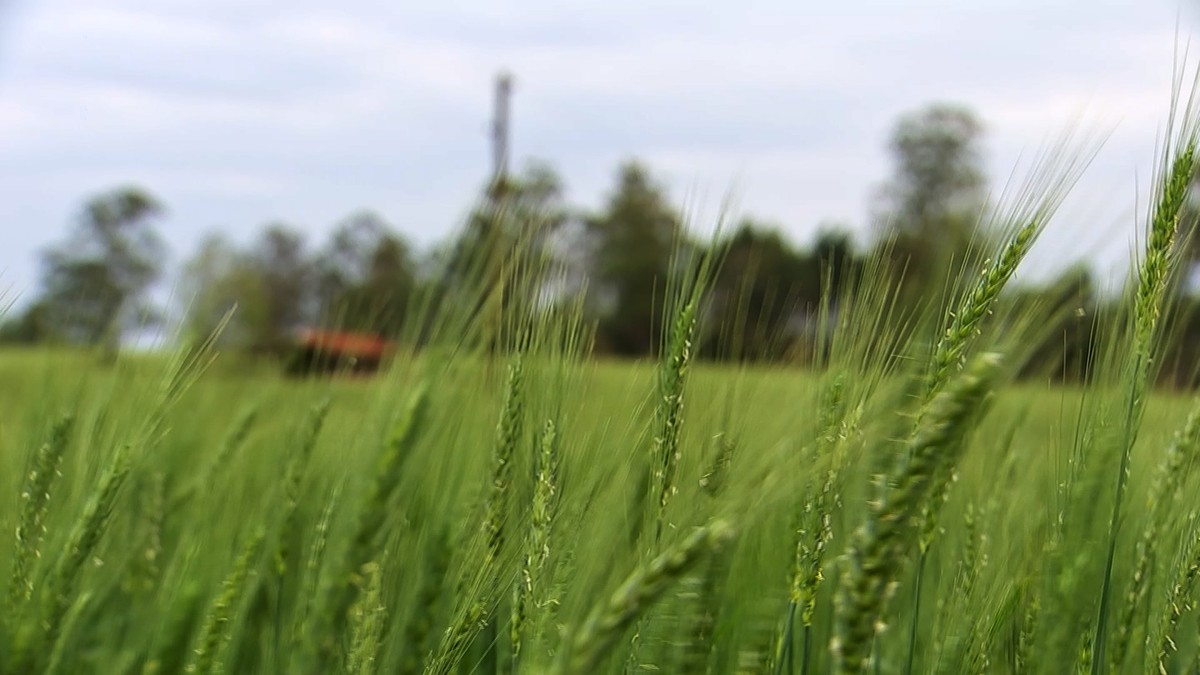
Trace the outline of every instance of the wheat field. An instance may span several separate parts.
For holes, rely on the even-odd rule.
[[[1152,386],[1170,316],[1165,314],[1184,234],[1179,223],[1196,169],[1197,111],[1184,101],[1167,137],[1122,315],[1106,326],[1092,376],[1078,387],[1015,376],[1058,308],[1014,306],[1003,290],[1091,156],[1052,150],[989,218],[978,257],[919,314],[896,316],[890,289],[861,280],[820,314],[815,364],[735,367],[697,362],[694,345],[704,327],[705,286],[719,260],[681,260],[665,309],[661,356],[651,363],[593,361],[580,307],[524,305],[484,284],[478,302],[426,307],[437,339],[399,357],[380,377],[294,380],[246,364],[202,336],[165,355],[129,355],[104,368],[88,353],[10,350],[0,358],[0,557],[6,610],[0,616],[0,671],[7,673],[939,673],[1198,672],[1200,560],[1196,460],[1200,448],[1200,405],[1184,392],[1157,392]],[[519,266],[504,288],[544,279]]]

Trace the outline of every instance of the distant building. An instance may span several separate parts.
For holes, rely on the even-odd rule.
[[[374,334],[339,331],[303,330],[298,335],[288,365],[288,371],[293,374],[338,373],[367,374],[377,372],[394,349],[393,343]]]

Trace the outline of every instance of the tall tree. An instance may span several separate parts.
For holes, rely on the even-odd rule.
[[[983,125],[970,109],[951,104],[937,103],[901,116],[893,132],[889,146],[894,162],[893,175],[883,192],[883,208],[879,220],[883,244],[904,271],[909,296],[923,294],[944,279],[949,266],[961,261],[956,259],[967,252],[977,217],[984,202],[986,183],[981,146]]]
[[[238,250],[224,237],[214,234],[204,239],[195,255],[184,264],[181,281],[181,296],[186,304],[185,327],[191,335],[202,338],[212,335],[229,314],[228,322],[218,338],[221,345],[228,347],[248,348],[271,340],[266,292],[263,275],[248,254]]]
[[[53,328],[50,322],[46,304],[42,302],[35,302],[26,309],[12,316],[5,315],[0,323],[0,343],[19,344],[37,344],[55,339]]]
[[[261,276],[264,307],[264,327],[257,344],[260,349],[275,350],[285,348],[294,332],[315,321],[318,310],[314,290],[316,279],[316,268],[308,253],[303,235],[285,224],[275,222],[266,228],[249,254],[249,258]]]
[[[855,280],[861,269],[862,260],[857,257],[852,237],[846,227],[839,225],[824,225],[819,232],[814,247],[813,254],[822,278],[821,292],[828,295],[831,301],[836,302],[841,300],[842,291],[846,284]]]
[[[230,324],[223,335],[226,344],[271,353],[285,349],[290,344],[293,332],[314,322],[317,317],[317,303],[314,290],[316,277],[314,262],[307,253],[303,235],[286,225],[276,222],[266,227],[248,249],[239,250],[219,235],[205,239],[198,253],[185,264],[183,282],[184,296],[189,304],[186,324],[194,334],[208,335],[228,311],[235,310]]]
[[[93,345],[106,344],[112,354],[127,330],[156,318],[158,314],[147,298],[151,285],[161,276],[165,248],[152,224],[164,209],[155,197],[138,187],[122,187],[94,197],[87,202],[80,219],[67,241],[46,251],[43,257],[43,292],[31,310],[39,315],[44,330],[55,338],[76,344]]]
[[[793,336],[789,325],[804,311],[807,297],[818,295],[816,273],[810,275],[809,262],[776,230],[745,220],[726,241],[717,244],[724,252],[724,260],[713,286],[712,321],[720,327],[722,345],[714,345],[718,350],[738,359],[776,358],[784,352]]]
[[[842,284],[858,264],[849,235],[841,229],[826,227],[821,230],[812,250],[801,250],[793,246],[778,230],[746,219],[727,240],[716,244],[725,257],[714,283],[710,318],[720,329],[719,344],[707,346],[719,356],[743,359],[775,359],[794,354],[793,349],[802,345],[814,346],[815,331],[821,327],[816,319],[823,300],[836,301]]]
[[[518,176],[504,176],[490,184],[460,233],[446,248],[435,256],[438,267],[434,289],[440,299],[439,307],[453,307],[455,316],[449,323],[472,324],[478,331],[477,340],[488,348],[504,348],[510,339],[521,334],[520,322],[538,302],[545,280],[544,276],[554,252],[551,244],[555,235],[568,218],[561,180],[547,164],[531,163]]]
[[[317,261],[317,290],[322,312],[327,321],[352,329],[394,335],[400,332],[416,282],[416,273],[409,246],[378,215],[368,212],[359,212],[340,222]]]
[[[669,205],[663,188],[653,180],[647,169],[637,162],[628,162],[620,167],[616,184],[602,212],[586,219],[584,228],[588,251],[590,309],[598,317],[600,346],[622,355],[642,355],[654,351],[674,252],[683,235],[680,216]]]
[[[1023,360],[1022,375],[1079,382],[1089,377],[1096,358],[1100,326],[1120,324],[1120,319],[1113,312],[1119,308],[1104,298],[1086,264],[1076,263],[1050,282],[1040,286],[1014,289],[1007,301],[1011,309],[1004,313],[1007,317],[1037,316],[1043,319],[1039,323],[1040,340]],[[1164,361],[1170,360],[1171,348],[1169,343],[1164,354]]]
[[[551,166],[540,162],[531,162],[517,176],[505,176],[489,185],[478,205],[472,211],[463,230],[454,241],[446,256],[446,282],[455,285],[494,287],[504,274],[515,266],[534,273],[550,253],[548,247],[550,239],[569,218],[561,179]]]

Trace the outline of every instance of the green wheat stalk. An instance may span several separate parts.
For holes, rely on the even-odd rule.
[[[1149,649],[1147,656],[1149,661],[1146,665],[1146,672],[1169,673],[1167,666],[1172,654],[1177,651],[1176,634],[1182,616],[1196,608],[1197,581],[1200,577],[1200,538],[1193,532],[1190,543],[1184,555],[1183,562],[1166,594],[1165,603],[1166,612],[1147,639]]]
[[[313,615],[313,608],[322,593],[322,577],[321,572],[325,559],[328,545],[330,525],[335,507],[339,503],[343,486],[339,484],[332,491],[317,521],[314,531],[314,537],[306,557],[303,582],[295,621],[293,625],[293,640],[297,643],[302,643],[306,640],[315,640],[314,636],[316,627]]]
[[[1149,582],[1154,548],[1161,534],[1162,525],[1169,517],[1171,509],[1176,506],[1177,496],[1188,474],[1187,467],[1195,458],[1195,451],[1200,441],[1200,402],[1190,412],[1183,428],[1177,432],[1169,445],[1152,481],[1147,507],[1148,517],[1136,547],[1136,559],[1130,586],[1117,628],[1112,650],[1111,661],[1112,667],[1119,669],[1124,662],[1138,611],[1145,604],[1149,591]]]
[[[692,354],[698,301],[692,299],[681,308],[672,325],[668,347],[660,372],[658,392],[658,404],[655,408],[657,434],[654,440],[652,453],[657,531],[660,538],[667,506],[677,490],[675,480],[679,458],[679,446],[683,421],[684,403],[684,387]]]
[[[210,460],[200,472],[199,478],[186,489],[180,492],[172,501],[172,510],[194,497],[197,492],[202,492],[214,483],[220,471],[232,465],[232,459],[239,449],[243,446],[259,416],[259,407],[253,406],[243,411],[231,427]]]
[[[973,288],[961,301],[956,311],[951,312],[949,325],[935,347],[926,387],[930,397],[940,390],[951,376],[964,365],[970,347],[979,333],[982,322],[992,311],[1001,293],[1031,248],[1045,224],[1045,214],[1039,214],[1017,230],[1005,245],[996,259],[990,262]]]
[[[84,592],[74,601],[64,617],[62,627],[51,649],[45,670],[45,675],[54,675],[61,672],[70,672],[65,670],[64,662],[71,636],[75,633],[84,613],[92,599],[92,593]]]
[[[284,477],[284,500],[278,544],[274,552],[273,573],[278,581],[287,576],[290,541],[296,526],[297,513],[300,505],[302,482],[313,452],[318,440],[330,407],[330,399],[324,399],[315,405],[310,411],[300,434],[296,451],[289,460]]]
[[[377,671],[377,657],[383,635],[387,611],[382,602],[382,565],[375,563],[370,563],[363,568],[361,585],[366,589],[350,612],[351,645],[346,670],[347,675],[371,675]]]
[[[188,674],[204,675],[223,671],[219,658],[224,647],[231,639],[234,619],[241,600],[248,592],[253,568],[266,540],[266,528],[259,527],[248,539],[230,571],[223,581],[220,593],[215,598],[206,615],[197,637],[192,655],[184,670]]]
[[[875,638],[884,628],[884,615],[911,547],[911,537],[924,504],[937,489],[936,479],[945,473],[945,465],[955,465],[965,448],[962,439],[968,430],[970,420],[978,413],[1000,370],[1000,358],[995,353],[978,356],[960,375],[951,379],[943,390],[926,407],[921,416],[921,422],[899,457],[899,465],[892,476],[885,477],[880,498],[870,506],[866,521],[855,533],[847,558],[838,609],[837,636],[833,644],[836,673],[864,673]]]
[[[65,549],[66,553],[55,570],[49,588],[53,596],[50,603],[48,615],[43,624],[46,642],[52,644],[56,641],[64,616],[75,600],[77,583],[84,566],[92,557],[95,550],[108,528],[117,499],[130,473],[130,446],[124,445],[118,447],[110,464],[106,467],[97,487],[88,500],[80,517],[70,535]]]
[[[480,527],[484,548],[480,563],[466,573],[471,585],[460,588],[460,608],[455,612],[450,626],[446,629],[435,655],[426,665],[424,673],[442,675],[451,671],[475,637],[490,625],[493,609],[490,597],[492,589],[497,580],[504,541],[504,524],[508,506],[511,477],[511,466],[520,437],[524,411],[524,372],[523,359],[519,354],[510,362],[505,399],[496,431],[496,439],[493,447],[490,477],[491,481],[483,508],[483,520]]]
[[[41,446],[35,455],[20,492],[20,514],[15,533],[16,538],[12,574],[9,591],[9,613],[14,611],[32,598],[34,588],[29,567],[33,560],[41,557],[40,547],[45,534],[45,520],[52,490],[58,476],[63,457],[67,449],[74,424],[74,416],[67,415],[60,419],[54,426],[49,440]]]
[[[377,460],[372,482],[360,511],[351,545],[349,569],[356,570],[367,564],[377,553],[379,543],[386,532],[388,519],[391,514],[391,504],[404,475],[404,469],[412,455],[419,435],[425,425],[429,402],[429,388],[424,380],[415,386],[391,431],[387,444]]]
[[[542,610],[538,597],[546,564],[550,554],[550,540],[552,525],[558,499],[558,486],[557,482],[559,455],[557,428],[552,420],[546,421],[538,445],[537,472],[530,518],[530,524],[520,576],[514,596],[510,630],[514,663],[520,658],[525,626],[530,606]]]
[[[392,511],[391,503],[401,481],[404,467],[411,456],[420,432],[424,425],[429,403],[429,388],[423,379],[413,390],[392,429],[387,442],[378,459],[372,482],[359,509],[351,540],[338,569],[338,574],[319,608],[315,619],[318,623],[315,629],[324,642],[316,646],[327,663],[336,642],[331,636],[337,626],[341,626],[346,615],[354,603],[360,588],[354,582],[354,575],[379,554],[379,544],[386,531]]]
[[[521,357],[517,356],[510,364],[505,400],[496,433],[496,442],[492,458],[491,484],[485,507],[484,531],[486,539],[486,556],[484,567],[491,567],[499,558],[504,542],[504,524],[511,479],[511,466],[521,434],[524,406],[524,367]]]
[[[844,465],[836,460],[832,468],[826,472],[821,486],[805,504],[801,517],[803,524],[796,534],[787,610],[777,643],[774,661],[774,675],[779,675],[793,668],[793,631],[797,613],[800,619],[805,647],[802,657],[801,670],[806,672],[815,615],[817,592],[823,579],[826,548],[833,535],[831,511],[840,498],[839,486]],[[836,453],[846,415],[845,380],[841,376],[834,378],[823,393],[820,416],[821,429],[817,441],[817,456],[831,456]]]
[[[671,587],[707,556],[724,546],[734,535],[733,527],[724,521],[716,521],[706,526],[699,528],[679,544],[668,549],[645,565],[634,571],[607,600],[596,607],[568,639],[553,673],[595,673],[611,652],[613,647],[633,624]]]
[[[400,672],[406,675],[421,672],[423,660],[426,656],[434,626],[434,621],[439,609],[451,556],[447,532],[443,527],[430,534],[432,541],[424,551],[424,571],[416,597],[415,605],[408,621],[405,631],[405,643],[409,646]]]
[[[1110,610],[1112,575],[1131,452],[1145,407],[1145,394],[1151,375],[1160,316],[1166,296],[1169,275],[1181,214],[1196,171],[1196,141],[1190,136],[1175,156],[1168,171],[1151,219],[1145,257],[1140,267],[1134,307],[1132,359],[1120,460],[1107,542],[1107,551],[1089,669],[1093,675],[1099,675],[1107,665],[1107,626]]]

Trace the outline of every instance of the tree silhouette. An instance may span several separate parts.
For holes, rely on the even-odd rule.
[[[591,297],[589,308],[599,320],[598,337],[602,347],[621,355],[640,355],[652,352],[656,344],[655,327],[660,323],[664,294],[668,285],[672,257],[676,246],[682,243],[682,229],[679,216],[668,204],[665,193],[640,163],[628,162],[619,169],[617,183],[602,212],[586,219],[584,232]]]
[[[161,276],[165,249],[152,223],[163,211],[161,204],[149,193],[137,187],[122,187],[92,198],[86,203],[79,221],[66,242],[48,249],[43,256],[43,292],[30,311],[47,338],[83,345],[104,345],[106,354],[113,355],[126,331],[158,319],[156,310],[148,301],[148,289]]]
[[[903,115],[897,122],[889,143],[894,165],[893,175],[882,192],[882,206],[876,225],[881,235],[880,242],[904,277],[902,300],[913,303],[930,290],[943,288],[951,267],[963,263],[962,257],[969,252],[976,222],[983,205],[986,182],[980,145],[984,126],[970,109],[947,103],[934,103],[920,110]]]

